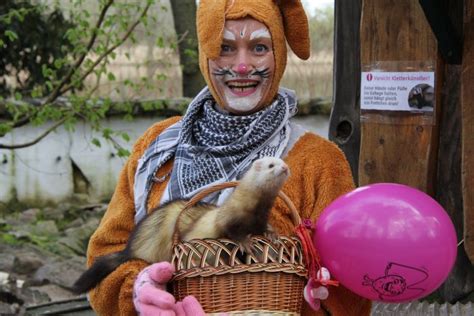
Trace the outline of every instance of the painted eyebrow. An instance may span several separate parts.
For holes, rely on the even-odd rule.
[[[231,40],[235,41],[236,39],[236,37],[230,30],[226,29],[224,30],[223,39],[227,40]]]
[[[251,33],[250,38],[250,40],[253,40],[257,38],[270,38],[271,40],[271,35],[268,30],[268,29],[263,28],[258,30],[257,30]]]

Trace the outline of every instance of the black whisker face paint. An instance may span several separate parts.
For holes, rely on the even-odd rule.
[[[260,70],[256,69],[249,75],[251,76],[259,76],[263,78],[269,78],[270,75],[269,68],[267,68]]]
[[[228,68],[219,68],[215,70],[211,73],[215,76],[223,76],[228,75],[235,76],[235,73],[231,70]]]

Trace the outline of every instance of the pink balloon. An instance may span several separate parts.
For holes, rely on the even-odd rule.
[[[388,183],[380,183],[358,188],[336,199],[325,209],[316,223],[313,242],[321,258],[321,262],[340,283],[352,291],[368,299],[389,302],[404,302],[424,297],[438,288],[447,277],[455,263],[457,248],[456,232],[451,220],[443,208],[433,199],[423,192],[404,185]]]

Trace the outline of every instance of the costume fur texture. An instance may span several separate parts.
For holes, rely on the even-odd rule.
[[[284,159],[291,171],[291,175],[283,186],[283,190],[294,203],[302,218],[317,219],[324,208],[337,197],[352,190],[354,186],[349,166],[341,150],[334,144],[312,133],[306,133],[298,140]],[[91,238],[88,249],[88,265],[92,264],[96,257],[123,250],[134,227],[134,218],[135,212],[133,194],[134,178],[138,160],[152,141],[166,128],[181,118],[175,117],[158,123],[148,129],[136,143],[132,153],[122,171],[114,194],[107,210],[98,228]],[[136,315],[132,299],[134,281],[139,272],[149,265],[145,260],[131,260],[121,265],[103,280],[90,294],[90,302],[95,311],[102,315]],[[314,312],[306,304],[301,315],[329,315],[325,311],[337,316],[349,316],[370,315],[371,302],[360,297],[341,286],[330,288],[329,298],[323,302],[321,311]],[[289,210],[282,201],[277,200],[272,210],[269,222],[278,234],[292,235],[294,228]],[[167,184],[166,182],[154,184],[150,194],[148,208],[151,209],[158,204]],[[170,159],[157,173],[157,177],[170,173],[173,163]]]

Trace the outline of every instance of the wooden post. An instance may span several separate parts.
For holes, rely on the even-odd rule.
[[[381,114],[386,123],[378,122],[376,113],[367,115],[367,120],[361,123],[361,144],[359,164],[359,184],[364,185],[377,182],[393,182],[405,184],[419,189],[426,192],[433,193],[433,185],[435,177],[437,145],[437,126],[424,123],[424,116],[407,113],[398,115]],[[418,70],[423,70],[425,61],[436,65],[436,87],[439,95],[440,76],[436,40],[417,0],[363,0],[361,27],[361,66],[386,61],[420,61]],[[439,111],[440,103],[438,97],[435,105]]]
[[[462,186],[462,131],[462,93],[461,93],[463,65],[449,65],[445,67],[444,83],[441,89],[441,99],[442,105],[440,114],[439,143],[436,189],[435,199],[442,205],[451,218],[456,228],[458,240],[462,240],[465,233],[463,227],[465,221],[463,209]],[[449,276],[438,290],[431,297],[452,303],[465,299],[474,289],[474,269],[463,246],[459,246],[457,255],[456,263]],[[446,1],[446,11],[449,15],[456,34],[451,34],[458,38],[463,38],[463,20],[464,4],[462,0]],[[465,63],[472,64],[472,59],[465,59]]]
[[[359,164],[359,184],[363,185],[376,182],[394,182],[406,184],[420,189],[434,196],[448,212],[457,230],[459,240],[464,236],[464,249],[459,247],[456,264],[444,284],[433,294],[432,298],[453,303],[464,299],[474,288],[474,269],[471,263],[474,258],[474,79],[474,0],[445,1],[444,5],[458,35],[462,32],[462,12],[464,8],[464,53],[462,66],[454,65],[445,65],[438,56],[436,40],[417,0],[364,0],[361,23],[361,66],[382,61],[420,61],[419,69],[423,61],[431,62],[435,65],[436,91],[436,113],[432,124],[424,124],[423,116],[408,113],[395,115],[391,113],[369,114],[366,121],[361,122],[361,150]],[[376,118],[382,118],[384,123],[379,122]]]
[[[464,45],[462,77],[462,176],[464,215],[464,247],[471,262],[474,264],[474,0],[465,0],[464,33]]]
[[[331,114],[329,130],[329,139],[336,143],[344,152],[350,164],[355,182],[358,183],[358,168],[360,139],[359,100],[360,78],[360,39],[359,30],[362,0],[335,0],[335,21],[334,80],[333,78],[334,86],[333,108]]]

